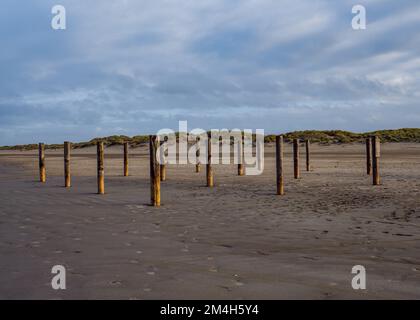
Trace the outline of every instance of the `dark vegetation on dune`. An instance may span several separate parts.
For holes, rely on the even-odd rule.
[[[291,132],[284,134],[285,141],[290,142],[296,138],[303,139],[309,139],[313,142],[324,144],[360,143],[365,142],[365,139],[376,134],[382,142],[420,142],[420,128],[402,128],[404,129],[386,130],[381,130],[363,133],[355,133],[347,131],[339,130],[320,131],[316,130],[299,131]],[[267,135],[265,138],[265,142],[275,142],[275,135]]]
[[[402,128],[404,129],[384,130],[362,133],[355,133],[347,131],[337,130],[320,131],[316,130],[296,131],[283,134],[285,142],[290,142],[297,137],[302,140],[309,139],[314,143],[327,144],[359,143],[363,143],[367,137],[374,135],[379,136],[382,142],[420,142],[420,128]],[[125,142],[129,142],[130,146],[134,148],[144,144],[148,143],[149,135],[138,135],[131,137],[120,135],[108,136],[110,137],[96,138],[89,141],[74,143],[72,145],[75,149],[95,146],[98,141],[103,141],[106,146],[121,145]],[[28,145],[4,146],[0,147],[0,150],[33,150],[38,148],[38,144],[26,144]],[[63,144],[50,144],[45,146],[48,149],[56,149],[63,148]],[[275,135],[265,135],[265,143],[275,142]]]

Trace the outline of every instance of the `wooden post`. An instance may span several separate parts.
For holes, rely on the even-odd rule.
[[[366,138],[366,161],[367,175],[371,175],[372,173],[372,165],[371,154],[372,138],[370,137],[368,138]]]
[[[240,137],[241,135],[240,141],[238,145],[238,156],[240,160],[238,166],[238,174],[239,176],[243,176],[244,174],[244,145],[243,147],[244,140],[242,132],[241,131]]]
[[[128,165],[129,167],[128,160],[128,154],[129,144],[130,143],[126,142],[124,144],[124,173],[123,173],[126,178],[129,174],[128,171],[129,173]]]
[[[197,137],[196,144],[196,173],[199,173],[201,171],[200,154],[201,154],[200,147],[201,146],[200,141],[201,141],[200,137]]]
[[[161,150],[160,159],[161,164],[160,165],[160,177],[161,181],[166,181],[166,173],[165,156],[165,151],[162,147],[162,146],[164,143],[162,140],[160,143],[161,148],[159,149]]]
[[[294,139],[293,142],[293,150],[294,168],[294,177],[295,179],[299,179],[300,178],[299,161],[299,139]]]
[[[66,141],[65,143],[64,141],[64,162],[65,182],[65,187],[67,188],[71,187],[71,178],[70,163],[71,143]]]
[[[379,185],[380,183],[379,165],[380,151],[380,140],[378,136],[374,136],[372,140],[372,157],[373,185]]]
[[[40,181],[41,183],[45,183],[46,181],[46,177],[45,158],[45,147],[43,143],[39,143],[39,169]]]
[[[283,195],[284,193],[284,185],[283,164],[283,136],[278,135],[277,137],[276,135],[276,179],[277,191],[277,195]]]
[[[212,157],[211,152],[212,154],[211,145],[211,133],[210,135],[209,133],[208,138],[207,154],[208,158],[206,168],[207,183],[207,187],[212,187],[214,186],[214,182],[213,171],[211,161],[212,163]]]
[[[151,195],[151,205],[157,207],[161,206],[160,205],[160,167],[156,157],[159,144],[158,137],[155,135],[149,135],[149,151],[150,161]]]
[[[98,141],[97,144],[97,184],[98,194],[103,194],[105,193],[104,186],[104,146],[103,142]]]
[[[306,145],[306,171],[310,172],[310,141],[308,138],[305,143]]]

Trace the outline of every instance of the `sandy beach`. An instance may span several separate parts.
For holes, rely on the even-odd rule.
[[[123,147],[116,146],[105,149],[105,195],[96,195],[96,148],[72,150],[72,188],[64,189],[63,164],[63,150],[46,150],[47,183],[38,183],[38,151],[0,151],[0,299],[410,299],[420,299],[420,143],[388,143],[382,145],[381,169],[382,185],[372,187],[372,177],[366,175],[364,144],[352,144],[323,146],[314,144],[312,148],[312,171],[306,172],[304,166],[304,149],[301,154],[301,179],[294,180],[290,144],[286,145],[285,196],[276,196],[274,146],[266,144],[264,173],[259,176],[237,176],[235,165],[215,165],[215,188],[205,188],[205,167],[197,174],[193,165],[170,165],[167,169],[167,181],[162,182],[162,207],[150,207],[150,190],[148,148],[142,147],[130,150],[130,177],[123,177]],[[52,290],[51,285],[53,265],[65,265],[67,272],[67,290]],[[367,290],[354,290],[351,285],[353,265],[364,265],[367,273]]]

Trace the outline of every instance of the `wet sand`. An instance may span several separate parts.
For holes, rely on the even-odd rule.
[[[197,175],[194,165],[174,165],[167,168],[167,181],[162,183],[162,208],[150,207],[149,163],[147,147],[130,150],[130,177],[123,177],[122,147],[107,147],[105,163],[105,196],[96,195],[96,171],[95,148],[74,150],[72,154],[72,189],[64,188],[62,150],[46,151],[47,183],[38,183],[37,151],[0,151],[0,299],[361,299],[420,299],[420,144],[383,144],[381,163],[382,186],[372,186],[372,178],[366,175],[363,144],[325,146],[313,145],[312,172],[304,171],[304,151],[301,155],[301,179],[293,180],[291,145],[286,145],[285,196],[275,196],[274,145],[266,146],[265,170],[261,176],[237,176],[235,165],[215,165],[215,188],[205,188],[205,167]],[[51,289],[51,267],[58,264],[65,265],[67,272],[67,290]],[[353,265],[364,265],[367,272],[367,290],[353,290],[351,284]]]

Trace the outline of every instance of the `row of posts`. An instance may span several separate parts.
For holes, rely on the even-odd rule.
[[[151,184],[151,204],[154,206],[160,206],[160,182],[166,180],[166,165],[157,163],[157,152],[161,143],[156,135],[150,135],[149,140],[150,174]],[[373,176],[373,185],[380,185],[380,179],[379,172],[380,142],[379,137],[375,136],[366,139],[366,150],[367,174]],[[284,161],[283,152],[284,154],[283,136],[278,135],[275,142],[276,156],[276,187],[278,195],[284,195],[284,171],[283,169]],[[104,142],[97,142],[97,186],[98,194],[105,194],[104,171]],[[64,142],[64,160],[65,188],[71,187],[70,154],[71,146],[71,142]],[[211,139],[208,139],[208,157],[206,167],[206,175],[207,187],[214,187],[214,176],[212,164]],[[294,179],[300,179],[299,151],[300,143],[299,139],[293,139],[293,146]],[[46,182],[45,154],[45,148],[43,143],[39,143],[39,164],[40,182]],[[128,177],[128,151],[129,145],[127,141],[124,145],[124,164],[123,175]],[[311,171],[310,158],[310,140],[305,140],[306,156],[306,170]],[[237,174],[242,177],[245,173],[245,169],[243,161],[239,161]],[[197,149],[196,154],[197,159],[196,168],[198,174],[201,170],[201,164],[198,160],[200,156],[200,149]],[[238,146],[238,151],[243,159],[243,136],[241,142]]]
[[[276,175],[277,195],[284,195],[284,176],[283,169],[284,157],[283,155],[284,151],[283,140],[283,136],[279,135],[276,138]],[[293,139],[293,152],[294,174],[295,179],[300,179],[300,156],[299,158],[300,150],[300,143],[299,139]],[[306,140],[305,139],[306,159],[306,171],[311,171],[310,160],[310,139]]]

